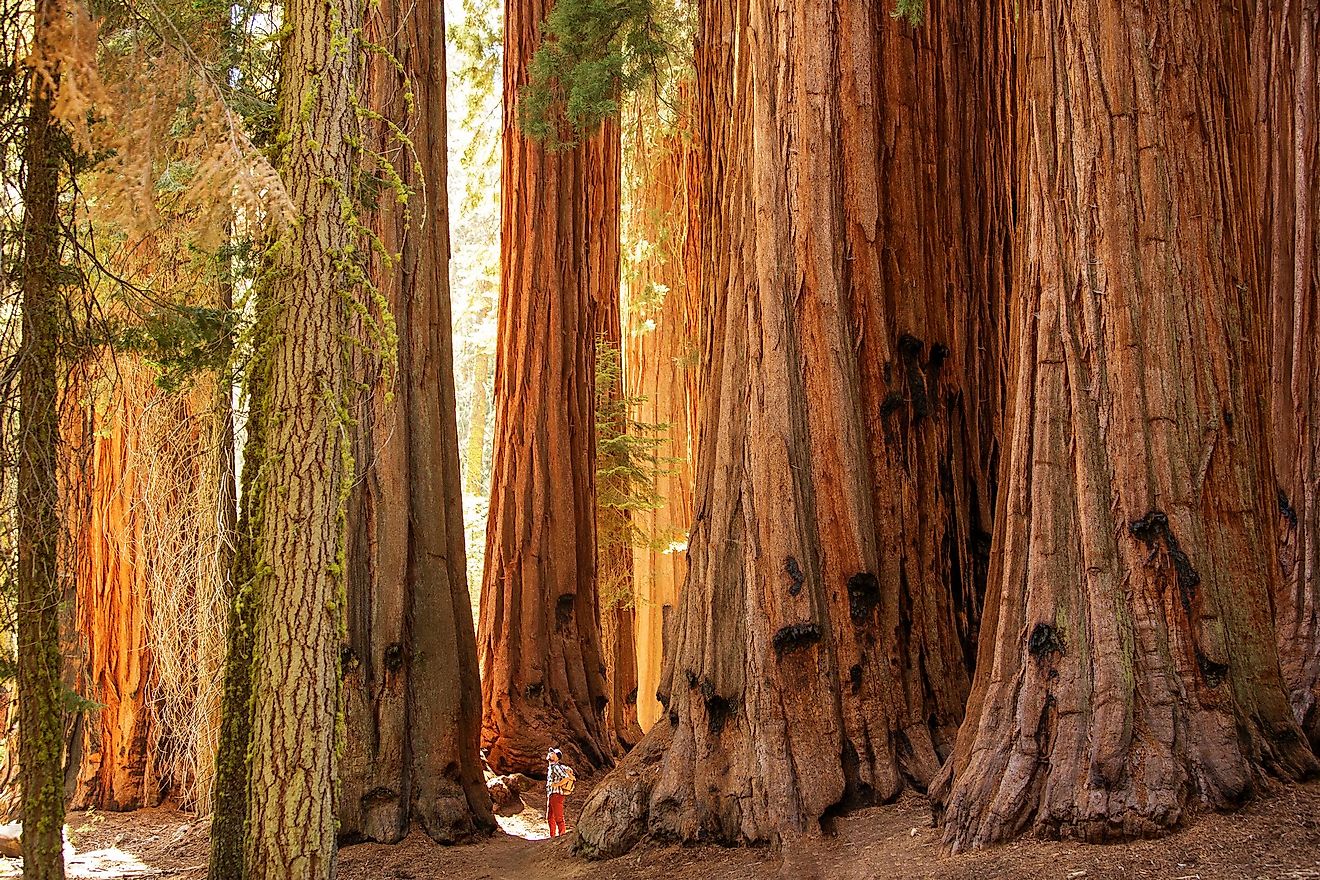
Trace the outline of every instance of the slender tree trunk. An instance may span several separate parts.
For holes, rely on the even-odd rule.
[[[505,121],[503,141],[501,279],[495,389],[496,428],[479,633],[483,702],[483,744],[495,772],[543,772],[546,747],[559,745],[569,763],[597,768],[610,764],[611,745],[604,712],[609,699],[601,641],[596,574],[594,455],[594,307],[604,286],[618,283],[615,267],[590,262],[591,234],[606,217],[590,212],[608,210],[610,186],[617,196],[617,174],[611,179],[591,146],[552,152],[520,133],[515,95],[528,80],[527,67],[540,40],[540,25],[552,5],[546,0],[512,0],[506,6],[504,54]]]
[[[385,0],[369,16],[366,38],[387,47],[398,65],[378,56],[367,65],[364,99],[373,110],[409,136],[420,170],[383,121],[366,128],[374,152],[399,156],[393,169],[415,195],[404,204],[388,187],[370,223],[392,260],[376,255],[368,271],[397,325],[398,382],[391,388],[392,374],[378,375],[355,434],[356,459],[364,464],[349,503],[347,642],[344,649],[346,742],[342,766],[341,837],[396,842],[415,820],[435,840],[452,843],[495,828],[479,754],[480,688],[466,570],[450,322],[443,8],[439,5],[414,5]]]
[[[33,28],[34,56],[43,66],[42,75],[34,73],[25,154],[22,284],[23,335],[20,356],[20,432],[17,489],[18,524],[17,617],[20,782],[22,786],[23,852],[24,876],[28,880],[60,880],[64,877],[62,831],[64,819],[62,689],[61,673],[59,544],[62,527],[57,465],[60,440],[59,400],[61,296],[59,286],[59,164],[67,153],[58,122],[52,117],[52,103],[60,73],[54,49],[48,42],[54,17],[64,14],[56,0],[37,0]]]
[[[641,835],[751,843],[808,830],[832,811],[888,798],[931,781],[956,729],[969,681],[959,599],[975,592],[963,474],[978,464],[980,451],[954,442],[965,416],[964,354],[977,301],[972,272],[989,260],[987,240],[964,236],[966,219],[992,213],[974,173],[1001,163],[982,119],[957,126],[955,109],[982,100],[994,81],[977,69],[994,27],[978,13],[931,3],[929,31],[900,24],[880,3],[709,3],[702,7],[697,61],[698,123],[702,136],[702,349],[695,517],[689,545],[689,571],[661,684],[668,716],[591,796],[578,827],[585,849],[591,854],[616,854]]]
[[[1320,428],[1315,424],[1320,408],[1320,232],[1320,67],[1317,63],[1317,42],[1320,38],[1320,4],[1313,0],[1273,0],[1259,4],[1254,37],[1258,130],[1267,134],[1261,138],[1261,180],[1265,258],[1262,266],[1270,308],[1271,433],[1281,534],[1279,553],[1282,573],[1274,599],[1277,640],[1284,681],[1297,719],[1314,748],[1320,748]]]
[[[653,489],[659,506],[633,513],[644,540],[633,551],[639,722],[646,731],[664,714],[657,695],[666,642],[665,631],[686,574],[686,543],[691,522],[697,362],[699,358],[696,297],[699,262],[699,239],[697,151],[692,138],[683,136],[682,127],[691,124],[689,85],[680,89],[683,109],[674,134],[661,138],[644,154],[648,142],[639,134],[634,178],[640,182],[630,201],[629,240],[649,243],[646,252],[630,267],[625,379],[628,396],[636,401],[632,419],[641,424],[657,426],[659,443],[655,451],[656,474]]]
[[[230,603],[227,624],[220,727],[211,799],[212,803],[208,880],[246,880],[245,849],[252,726],[252,662],[257,621],[257,600],[253,584],[256,568],[255,525],[260,499],[256,492],[264,455],[265,432],[259,403],[265,396],[259,378],[266,368],[257,361],[248,372],[248,405],[243,452],[241,515],[234,531],[235,550],[232,557],[229,582]],[[256,312],[263,314],[268,306],[259,301]]]
[[[337,753],[340,718],[340,647],[344,629],[344,516],[354,466],[346,434],[348,299],[364,295],[355,280],[357,237],[345,214],[355,210],[357,117],[353,102],[360,50],[355,34],[363,15],[355,0],[320,3],[296,0],[285,7],[287,37],[281,74],[280,130],[286,146],[283,175],[297,217],[269,252],[269,309],[263,320],[259,410],[262,418],[262,463],[255,487],[253,596],[257,607],[251,683],[253,708],[245,856],[247,875],[255,879],[325,880],[333,875],[335,858]]]
[[[933,795],[943,809],[944,841],[956,849],[986,845],[1024,833],[1098,840],[1149,835],[1177,825],[1198,807],[1233,808],[1261,788],[1266,776],[1300,778],[1316,768],[1281,689],[1268,602],[1275,577],[1265,422],[1256,240],[1248,189],[1253,160],[1247,84],[1249,5],[1037,1],[1020,11],[1021,211],[1015,279],[1016,382],[995,556],[976,678],[957,748]]]

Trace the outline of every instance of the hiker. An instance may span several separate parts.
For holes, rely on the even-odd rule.
[[[551,747],[547,754],[548,767],[546,780],[547,802],[547,819],[552,837],[565,833],[564,805],[566,796],[572,793],[575,781],[574,770],[562,762],[562,754],[560,749]]]

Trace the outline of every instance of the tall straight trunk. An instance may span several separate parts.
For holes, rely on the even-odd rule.
[[[482,672],[483,744],[495,772],[544,772],[544,755],[550,745],[562,748],[569,763],[600,768],[610,763],[611,743],[604,713],[609,699],[600,633],[596,572],[594,444],[595,305],[602,289],[617,282],[615,268],[591,262],[591,235],[603,218],[590,212],[606,210],[608,188],[617,188],[617,174],[608,177],[596,149],[583,144],[561,151],[548,150],[519,131],[516,94],[528,81],[528,65],[540,41],[541,24],[552,5],[548,0],[511,0],[506,6],[504,53],[504,127],[501,196],[501,273],[495,389],[496,422],[486,553],[478,638]]]
[[[366,68],[363,100],[383,119],[366,125],[367,140],[375,154],[403,156],[392,169],[415,195],[405,203],[388,188],[369,222],[385,251],[398,259],[374,256],[368,272],[397,325],[397,374],[377,375],[354,434],[355,458],[363,464],[349,500],[347,640],[343,650],[346,737],[342,765],[340,838],[396,842],[415,820],[432,839],[451,844],[495,827],[479,754],[480,687],[466,569],[450,319],[443,7],[383,0],[368,17],[366,38],[389,49],[390,60],[375,55]],[[407,131],[420,168],[414,166],[411,152],[398,152],[394,130]],[[387,178],[389,170],[379,166],[374,173]]]
[[[1262,267],[1269,301],[1271,433],[1281,537],[1279,552],[1282,574],[1274,599],[1277,640],[1284,680],[1295,715],[1314,748],[1320,748],[1320,429],[1315,422],[1320,411],[1320,249],[1320,75],[1316,45],[1320,37],[1320,3],[1315,0],[1275,0],[1259,3],[1253,40],[1257,95],[1257,130],[1267,134],[1261,138],[1260,185],[1263,197],[1264,261]]]
[[[61,295],[59,287],[59,239],[58,208],[60,165],[67,153],[62,132],[52,114],[52,102],[61,77],[56,52],[48,41],[57,16],[65,14],[56,0],[37,0],[33,23],[33,55],[45,68],[31,74],[32,92],[26,130],[22,267],[22,308],[23,334],[20,353],[19,452],[17,486],[17,535],[16,622],[18,653],[19,746],[24,877],[28,880],[61,880],[64,876],[62,836],[64,813],[62,690],[59,616],[62,596],[58,559],[62,525],[57,466],[60,441],[59,403]]]
[[[630,432],[624,399],[619,275],[620,257],[620,195],[621,139],[617,120],[605,122],[600,135],[587,143],[587,161],[600,183],[590,193],[587,266],[592,274],[591,287],[595,296],[596,394],[597,541],[600,621],[608,691],[606,721],[616,752],[624,752],[642,738],[636,715],[637,677],[634,630],[631,512],[625,507],[633,492],[626,438]],[[602,364],[613,365],[608,376],[601,372]],[[609,443],[602,449],[601,437]]]
[[[258,360],[249,369],[247,395],[248,401],[240,498],[242,510],[233,533],[235,547],[230,561],[229,594],[220,725],[211,797],[212,809],[207,880],[247,880],[245,853],[252,726],[252,663],[258,617],[254,581],[256,566],[256,519],[259,515],[258,477],[264,457],[265,431],[260,402],[264,397],[261,375],[267,371]],[[268,308],[262,295],[255,308],[262,315]]]
[[[657,430],[653,490],[658,507],[633,512],[642,539],[632,550],[638,688],[637,713],[640,726],[647,731],[664,713],[657,695],[665,644],[665,623],[671,616],[686,573],[686,539],[692,520],[693,450],[697,347],[697,287],[699,220],[688,216],[697,212],[697,152],[691,139],[678,131],[649,146],[641,133],[637,138],[637,190],[630,199],[629,232],[631,241],[647,241],[648,251],[630,268],[624,382],[627,396],[635,402],[632,420]],[[691,124],[686,110],[677,126]]]
[[[353,467],[346,434],[348,298],[364,295],[354,280],[356,233],[345,214],[352,211],[357,172],[357,118],[354,95],[360,49],[355,34],[363,15],[357,0],[293,1],[284,10],[288,32],[281,72],[280,137],[286,144],[282,172],[296,217],[268,253],[269,310],[262,316],[261,399],[254,401],[262,416],[262,465],[255,488],[253,595],[257,608],[251,684],[252,720],[245,857],[248,877],[323,880],[333,875],[335,862],[337,751],[340,722],[340,648],[344,627],[344,516]]]
[[[983,100],[993,81],[977,69],[997,25],[976,11],[930,3],[930,29],[912,30],[878,2],[704,4],[697,57],[698,123],[703,141],[701,301],[704,315],[695,516],[689,547],[689,571],[661,684],[668,716],[593,794],[578,829],[589,854],[616,854],[642,835],[752,843],[808,830],[829,812],[892,797],[931,781],[956,729],[969,681],[958,600],[974,592],[964,471],[977,469],[980,451],[954,443],[967,414],[964,355],[978,315],[974,274],[988,259],[990,198],[976,176],[1000,163],[997,143],[983,132],[992,114],[959,125],[955,109]],[[963,233],[968,217],[987,223],[980,238]]]
[[[1013,316],[1016,376],[1000,516],[975,682],[956,749],[933,796],[943,811],[944,841],[955,849],[980,846],[1026,833],[1096,840],[1149,835],[1177,825],[1198,807],[1230,808],[1259,791],[1266,776],[1299,778],[1316,770],[1281,687],[1268,601],[1276,575],[1265,422],[1261,305],[1249,180],[1254,162],[1247,91],[1249,4],[1038,0],[1019,12],[1020,205]]]

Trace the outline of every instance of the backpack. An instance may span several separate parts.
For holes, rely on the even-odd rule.
[[[558,782],[557,793],[564,795],[569,795],[573,793],[575,785],[575,774],[572,768],[565,766],[566,776]]]

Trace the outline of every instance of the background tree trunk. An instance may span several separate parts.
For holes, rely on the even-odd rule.
[[[503,80],[505,89],[502,188],[501,282],[495,388],[496,427],[479,632],[483,703],[483,744],[495,772],[543,772],[546,748],[559,745],[570,765],[600,767],[610,763],[611,742],[605,718],[608,692],[601,641],[596,583],[594,457],[594,307],[604,286],[618,284],[615,268],[590,263],[590,235],[606,217],[591,214],[617,199],[617,172],[611,179],[586,145],[553,152],[520,133],[515,95],[528,80],[527,66],[540,40],[540,25],[552,5],[546,0],[510,0],[506,7]]]
[[[344,625],[344,516],[353,466],[346,436],[348,299],[361,294],[354,279],[355,234],[343,212],[352,209],[357,165],[357,121],[353,98],[360,47],[354,35],[363,18],[355,0],[322,3],[293,0],[284,10],[288,32],[281,73],[280,137],[287,138],[283,175],[297,218],[269,251],[269,311],[262,317],[261,400],[254,402],[264,418],[262,464],[256,488],[254,595],[258,606],[252,670],[252,725],[246,854],[247,874],[256,880],[326,880],[333,875],[336,826],[337,739],[340,702],[340,648]]]
[[[138,502],[142,494],[137,472],[132,469],[133,445],[141,441],[141,410],[133,404],[151,377],[121,373],[113,377],[113,397],[90,390],[88,407],[73,408],[74,423],[67,428],[71,446],[85,466],[71,511],[76,523],[76,611],[77,651],[67,658],[77,694],[99,705],[71,727],[76,739],[69,743],[68,762],[77,779],[68,803],[71,809],[129,810],[161,803],[158,757],[149,748],[155,741],[151,712],[152,653],[147,640],[150,565],[144,538],[146,512]]]
[[[1320,267],[1320,75],[1316,44],[1320,36],[1320,4],[1314,0],[1277,0],[1259,3],[1253,40],[1257,94],[1257,129],[1262,132],[1259,186],[1263,196],[1264,260],[1262,266],[1269,303],[1270,338],[1271,435],[1281,533],[1279,556],[1282,574],[1274,600],[1277,641],[1284,680],[1295,714],[1313,748],[1320,748],[1320,428],[1316,423],[1320,403]]]
[[[342,762],[341,838],[395,842],[404,836],[415,819],[433,839],[450,844],[495,827],[479,754],[480,689],[466,572],[450,322],[444,28],[442,6],[401,4],[385,0],[369,16],[365,39],[385,46],[397,62],[373,54],[366,71],[365,103],[411,139],[412,149],[404,149],[383,121],[367,125],[371,150],[392,158],[393,170],[415,194],[405,205],[388,183],[391,169],[375,168],[385,190],[369,223],[393,261],[375,254],[368,272],[397,325],[397,375],[377,370],[354,437],[355,459],[363,464],[349,501],[347,642],[344,648],[345,747]]]
[[[980,69],[995,29],[975,13],[930,3],[928,27],[913,31],[880,3],[709,3],[702,7],[697,62],[699,141],[707,146],[701,164],[703,338],[695,517],[674,645],[661,682],[669,716],[590,798],[578,829],[588,853],[617,853],[644,831],[667,837],[745,842],[808,830],[830,811],[893,797],[932,780],[960,719],[969,677],[963,641],[975,633],[973,533],[989,512],[971,510],[982,451],[962,438],[981,440],[964,385],[964,353],[994,340],[976,335],[996,289],[970,289],[999,271],[991,239],[967,240],[966,220],[1002,208],[975,178],[1003,162],[987,130],[994,113],[960,123],[955,110],[984,100],[994,81]]]
[[[1013,326],[1017,371],[1006,477],[977,676],[956,751],[933,795],[944,811],[944,840],[955,849],[985,845],[1027,832],[1095,840],[1148,835],[1175,826],[1196,806],[1233,807],[1258,790],[1265,774],[1297,779],[1316,768],[1280,687],[1267,603],[1275,571],[1267,503],[1268,446],[1262,446],[1264,384],[1255,247],[1247,176],[1253,160],[1247,84],[1249,5],[1041,1],[1020,12],[1021,202]]]
[[[631,433],[624,398],[620,304],[620,189],[621,143],[618,122],[607,120],[598,136],[586,142],[588,166],[601,184],[590,192],[587,266],[594,295],[596,362],[595,388],[596,450],[597,583],[601,613],[600,621],[608,691],[606,721],[617,753],[625,752],[642,737],[637,720],[637,662],[635,653],[632,554],[632,512],[625,508],[634,492],[632,473],[610,473],[611,469],[628,466],[626,448],[601,447],[602,436],[615,442]],[[611,367],[609,376],[602,373],[602,364]]]
[[[16,631],[18,650],[19,754],[23,832],[22,845],[25,880],[64,880],[62,831],[64,818],[63,737],[60,627],[61,581],[59,573],[59,551],[62,528],[57,462],[60,451],[60,321],[64,310],[58,281],[60,269],[58,206],[60,164],[68,158],[64,136],[52,114],[52,102],[61,77],[57,55],[49,41],[55,18],[65,13],[55,0],[36,0],[33,22],[33,56],[43,70],[31,73],[31,104],[26,128],[22,270],[22,348],[19,355],[20,430],[17,487]]]
[[[635,422],[659,428],[654,485],[657,507],[633,512],[642,540],[632,551],[637,675],[637,718],[646,731],[664,714],[657,693],[666,642],[665,625],[676,606],[679,587],[686,577],[686,543],[692,519],[692,498],[696,371],[699,358],[696,297],[699,262],[699,240],[697,148],[680,128],[691,123],[689,85],[681,90],[685,108],[674,132],[649,145],[643,131],[635,135],[637,189],[630,199],[628,238],[632,247],[646,241],[646,251],[629,267],[625,383]]]

